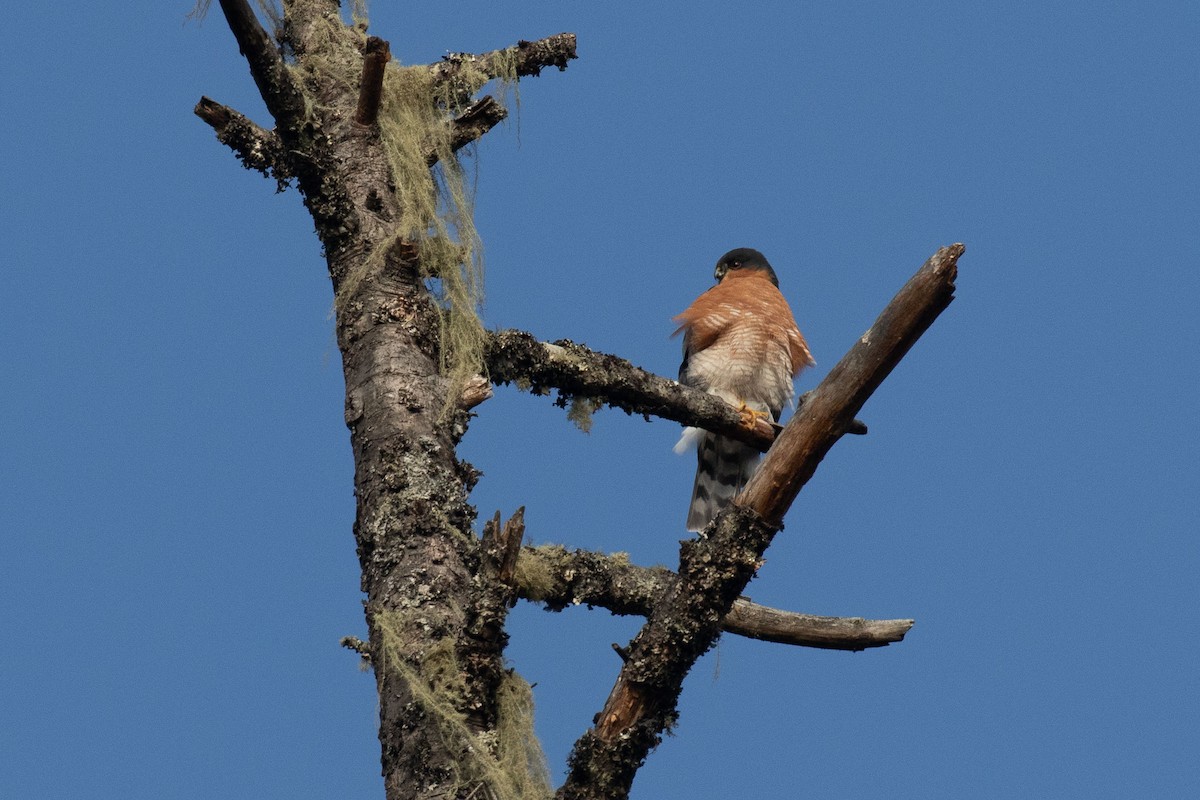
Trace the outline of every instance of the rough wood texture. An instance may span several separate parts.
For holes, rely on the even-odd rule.
[[[274,132],[262,128],[238,112],[203,96],[194,109],[194,113],[213,128],[219,141],[231,148],[242,163],[249,169],[253,169],[276,181],[278,190],[283,192],[292,176],[290,163],[281,140]]]
[[[504,670],[503,660],[499,657],[508,641],[504,626],[508,612],[516,599],[517,593],[511,582],[524,532],[524,510],[523,506],[503,525],[499,511],[484,527],[477,568],[474,572],[466,622],[466,634],[458,645],[458,659],[469,685],[471,705],[463,710],[467,715],[469,724],[480,732],[494,729],[498,721],[497,697]]]
[[[431,67],[436,78],[450,90],[450,95],[458,104],[463,104],[488,81],[499,78],[537,77],[544,68],[552,66],[563,72],[570,61],[576,58],[576,36],[571,33],[562,33],[534,41],[520,40],[515,47],[480,54],[455,53],[445,56],[442,62]]]
[[[800,489],[813,474],[825,454],[844,433],[866,401],[929,326],[953,300],[958,259],[966,249],[961,243],[942,248],[928,260],[892,300],[871,327],[817,387],[781,434],[774,448],[738,498],[734,502],[755,512],[770,524],[778,525]]]
[[[262,27],[247,0],[219,0],[225,18],[250,68],[251,74],[269,111],[275,119],[289,126],[294,126],[303,118],[305,105],[303,93],[292,81],[281,56],[278,45]]]
[[[723,621],[723,628],[726,632],[763,641],[822,649],[860,651],[902,641],[914,624],[912,619],[875,620],[856,617],[835,617],[811,615],[774,609],[739,598]]]
[[[954,244],[937,252],[892,300],[876,322],[825,379],[784,430],[745,490],[695,539],[682,542],[678,577],[656,604],[645,625],[626,650],[627,660],[594,726],[578,740],[571,754],[569,777],[558,793],[559,798],[619,798],[627,795],[637,769],[674,720],[681,684],[697,658],[715,643],[726,615],[756,570],[795,495],[873,391],[929,325],[952,300],[957,260],[964,246]]]
[[[369,36],[364,51],[363,67],[358,100],[355,115],[355,123],[369,127],[377,123],[386,65],[390,58],[390,44],[379,37]]]
[[[460,407],[465,411],[472,409],[489,399],[493,396],[493,391],[490,383],[481,376],[474,376],[464,387],[459,400]]]
[[[497,384],[515,383],[537,394],[548,394],[551,389],[558,390],[557,404],[565,408],[573,398],[595,398],[631,414],[652,415],[703,428],[737,439],[765,451],[772,445],[778,428],[765,419],[756,419],[754,428],[747,428],[738,410],[717,397],[644,370],[619,357],[594,351],[568,340],[545,343],[522,331],[506,330],[491,334],[485,357],[490,379]],[[856,420],[850,432],[866,433],[866,425]],[[797,401],[803,405],[807,394]]]
[[[456,152],[465,146],[477,140],[507,117],[507,110],[490,95],[484,97],[469,107],[453,121],[453,129],[451,149]],[[430,154],[429,161],[431,165],[437,160],[436,154]]]
[[[624,557],[579,550],[570,551],[555,545],[521,548],[516,577],[519,597],[545,604],[548,610],[557,611],[576,605],[605,608],[615,614],[649,616],[655,604],[677,576],[665,567],[644,567],[632,564]],[[759,605],[746,598],[739,597],[722,623],[725,632],[771,642],[825,649],[859,651],[901,641],[914,624],[912,619],[879,620],[821,616],[779,610]]]
[[[308,117],[305,91],[296,84],[281,57],[279,45],[262,28],[246,0],[220,0],[220,5],[268,110],[276,122],[275,131],[282,145],[280,162],[274,166],[277,171],[296,178],[306,206],[313,217],[317,233],[328,253],[339,251],[352,239],[357,219],[344,179],[345,166],[334,163],[334,150],[321,127]],[[338,13],[338,4],[333,0],[290,0],[285,4],[287,41],[299,58],[319,35],[315,34],[313,20]],[[343,102],[344,88],[329,86],[327,99]],[[337,109],[328,109],[327,115],[336,119]]]

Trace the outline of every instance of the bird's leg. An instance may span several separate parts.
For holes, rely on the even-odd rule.
[[[739,402],[738,411],[742,417],[742,425],[749,429],[753,429],[757,427],[757,423],[759,419],[769,419],[771,415],[769,411],[756,410],[749,407],[744,400]]]

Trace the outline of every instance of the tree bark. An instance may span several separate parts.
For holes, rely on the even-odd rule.
[[[290,165],[281,140],[274,132],[263,129],[239,113],[206,97],[202,97],[194,109],[194,113],[211,126],[217,134],[218,140],[230,147],[247,168],[257,170],[267,177],[276,180],[278,192],[285,190],[291,177]]]
[[[753,427],[746,427],[745,418],[737,409],[716,396],[644,370],[617,356],[596,352],[569,340],[542,342],[522,331],[504,330],[489,335],[485,355],[489,378],[496,384],[513,383],[536,394],[547,394],[557,389],[556,404],[564,408],[577,399],[605,403],[631,414],[651,415],[704,428],[747,443],[765,452],[771,445],[781,427],[761,418],[756,418]],[[866,434],[867,426],[856,418],[848,428],[847,433]],[[799,398],[798,405],[802,407],[807,398],[807,393]]]
[[[363,76],[362,51],[369,51],[365,72],[368,82],[381,81],[388,47],[381,40],[368,50],[363,32],[341,24],[336,0],[285,0],[284,43],[296,56],[296,67],[283,63],[279,45],[262,28],[246,0],[220,0],[221,7],[275,123],[274,133],[258,127],[235,112],[203,99],[196,111],[248,165],[277,177],[295,177],[324,248],[337,302],[336,330],[346,384],[345,418],[354,452],[356,511],[354,531],[361,568],[369,640],[364,648],[375,671],[379,699],[382,770],[388,799],[514,795],[512,782],[496,774],[497,682],[505,673],[501,656],[503,638],[494,578],[475,580],[482,553],[472,529],[475,513],[466,500],[478,473],[456,458],[455,448],[466,426],[466,414],[447,401],[449,385],[439,372],[438,312],[424,284],[420,247],[389,245],[404,211],[373,115],[379,113],[377,87],[334,75]],[[574,36],[564,35],[547,44],[518,45],[518,69],[526,75],[573,58]],[[501,114],[486,102],[459,124],[458,146],[482,134]],[[428,68],[443,80],[459,78],[464,71],[448,62]],[[480,87],[477,69],[455,89],[470,94]],[[489,64],[503,60],[487,53],[479,58]]]
[[[543,603],[548,610],[557,612],[575,604],[605,608],[615,614],[649,616],[677,576],[665,567],[644,567],[632,564],[623,556],[576,550],[570,551],[556,544],[522,548],[514,576],[516,592],[524,599]],[[777,643],[825,649],[860,651],[901,641],[914,624],[912,619],[870,620],[854,617],[829,617],[779,610],[759,605],[744,597],[738,597],[723,621],[723,630],[736,635]]]

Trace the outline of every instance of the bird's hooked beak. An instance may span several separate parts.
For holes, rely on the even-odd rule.
[[[728,267],[723,261],[715,267],[714,276],[715,280],[719,283],[725,275]]]

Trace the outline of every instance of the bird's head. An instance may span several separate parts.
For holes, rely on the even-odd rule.
[[[764,273],[774,285],[778,287],[778,279],[773,269],[762,253],[750,248],[738,248],[728,252],[719,259],[715,268],[714,276],[718,283],[725,279],[728,274],[741,274],[753,272]]]

